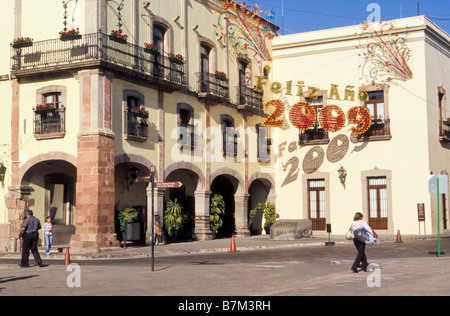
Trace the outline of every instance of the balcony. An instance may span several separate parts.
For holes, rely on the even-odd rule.
[[[34,110],[34,137],[38,140],[56,138],[61,138],[65,136],[65,109],[62,105],[61,108],[55,108],[47,110]]]
[[[148,118],[148,114],[142,114],[134,112],[131,110],[126,110],[125,112],[126,120],[126,124],[125,139],[140,142],[146,142],[148,138],[148,124],[147,120]]]
[[[18,48],[11,47],[11,75],[18,77],[46,73],[52,73],[77,69],[102,66],[145,81],[150,84],[155,84],[170,91],[187,88],[187,82],[184,70],[184,63],[175,63],[165,56],[150,53],[146,48],[124,42],[118,42],[112,39],[108,35],[101,33],[84,34],[72,40],[53,39],[35,42],[30,46]]]
[[[373,119],[372,124],[368,131],[367,130],[364,134],[358,135],[356,136],[356,140],[359,141],[377,141],[390,140],[392,137],[390,131],[390,120],[388,119]]]
[[[448,120],[441,120],[439,126],[439,140],[442,141],[446,142],[450,142],[450,121]]]
[[[300,130],[299,137],[299,144],[302,145],[309,145],[328,144],[329,142],[329,136],[328,132],[321,128],[317,124],[315,128],[310,129],[306,130]]]
[[[223,103],[228,102],[229,94],[229,82],[227,78],[222,77],[209,73],[203,72],[201,73],[196,73],[197,79],[199,97],[203,98],[207,98],[210,100],[215,100]]]
[[[178,123],[179,131],[179,136],[178,143],[180,147],[180,148],[195,149],[198,144],[199,141],[196,132],[196,128],[194,125],[183,123]]]
[[[237,87],[237,100],[238,108],[241,109],[245,109],[249,110],[253,112],[258,112],[263,110],[263,92],[259,92],[245,86],[246,87]]]

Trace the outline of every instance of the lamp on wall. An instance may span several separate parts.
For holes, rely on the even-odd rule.
[[[0,182],[2,183],[2,187],[4,187],[4,182],[6,173],[6,169],[7,169],[4,165],[3,161],[0,161]]]
[[[345,184],[347,173],[347,172],[343,166],[341,164],[341,167],[336,171],[338,171],[339,179],[345,190]]]
[[[135,166],[131,166],[128,170],[128,173],[126,178],[127,182],[127,190],[129,191],[130,186],[134,183],[138,176],[140,170],[136,167]]]

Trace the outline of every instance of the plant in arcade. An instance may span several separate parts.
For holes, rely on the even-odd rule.
[[[123,232],[125,228],[125,223],[128,221],[133,221],[138,218],[139,214],[135,209],[131,208],[127,208],[123,211],[119,212],[118,217],[120,225],[120,231]]]
[[[184,213],[182,204],[175,199],[175,201],[169,200],[166,205],[166,209],[164,212],[164,225],[168,232],[175,232],[181,229],[186,221],[187,217]]]
[[[275,209],[275,204],[271,202],[259,202],[255,207],[254,209],[250,211],[249,215],[248,226],[249,227],[251,226],[254,220],[256,213],[260,211],[264,214],[265,222],[264,227],[270,227],[279,217]]]
[[[222,221],[221,217],[225,212],[225,203],[222,195],[216,194],[211,198],[210,219],[210,227],[214,238],[215,237],[216,237],[220,228],[221,228],[223,224],[223,219]]]

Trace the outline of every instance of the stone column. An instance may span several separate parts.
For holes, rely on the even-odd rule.
[[[249,194],[243,194],[235,193],[235,224],[237,233],[237,237],[250,237],[250,231],[248,227],[248,206]]]
[[[210,227],[210,201],[211,191],[197,191],[194,193],[195,201],[195,229],[194,233],[197,239],[201,241],[208,240],[212,240],[212,233]]]
[[[87,252],[106,247],[120,246],[115,234],[114,219],[115,186],[114,171],[114,134],[111,129],[112,124],[111,105],[112,78],[99,70],[82,70],[79,74],[81,100],[80,109],[80,131],[78,135],[77,172],[76,197],[77,205],[75,225],[76,229],[71,241],[71,247],[77,252]]]

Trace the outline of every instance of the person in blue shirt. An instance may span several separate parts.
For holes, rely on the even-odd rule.
[[[28,210],[25,212],[26,218],[24,221],[21,229],[19,233],[19,238],[23,241],[22,252],[22,256],[21,263],[18,265],[21,267],[29,267],[29,254],[30,250],[33,255],[35,260],[39,267],[43,266],[42,260],[38,251],[38,246],[37,248],[39,234],[38,233],[39,229],[41,229],[41,225],[40,220],[33,216],[32,210]]]

